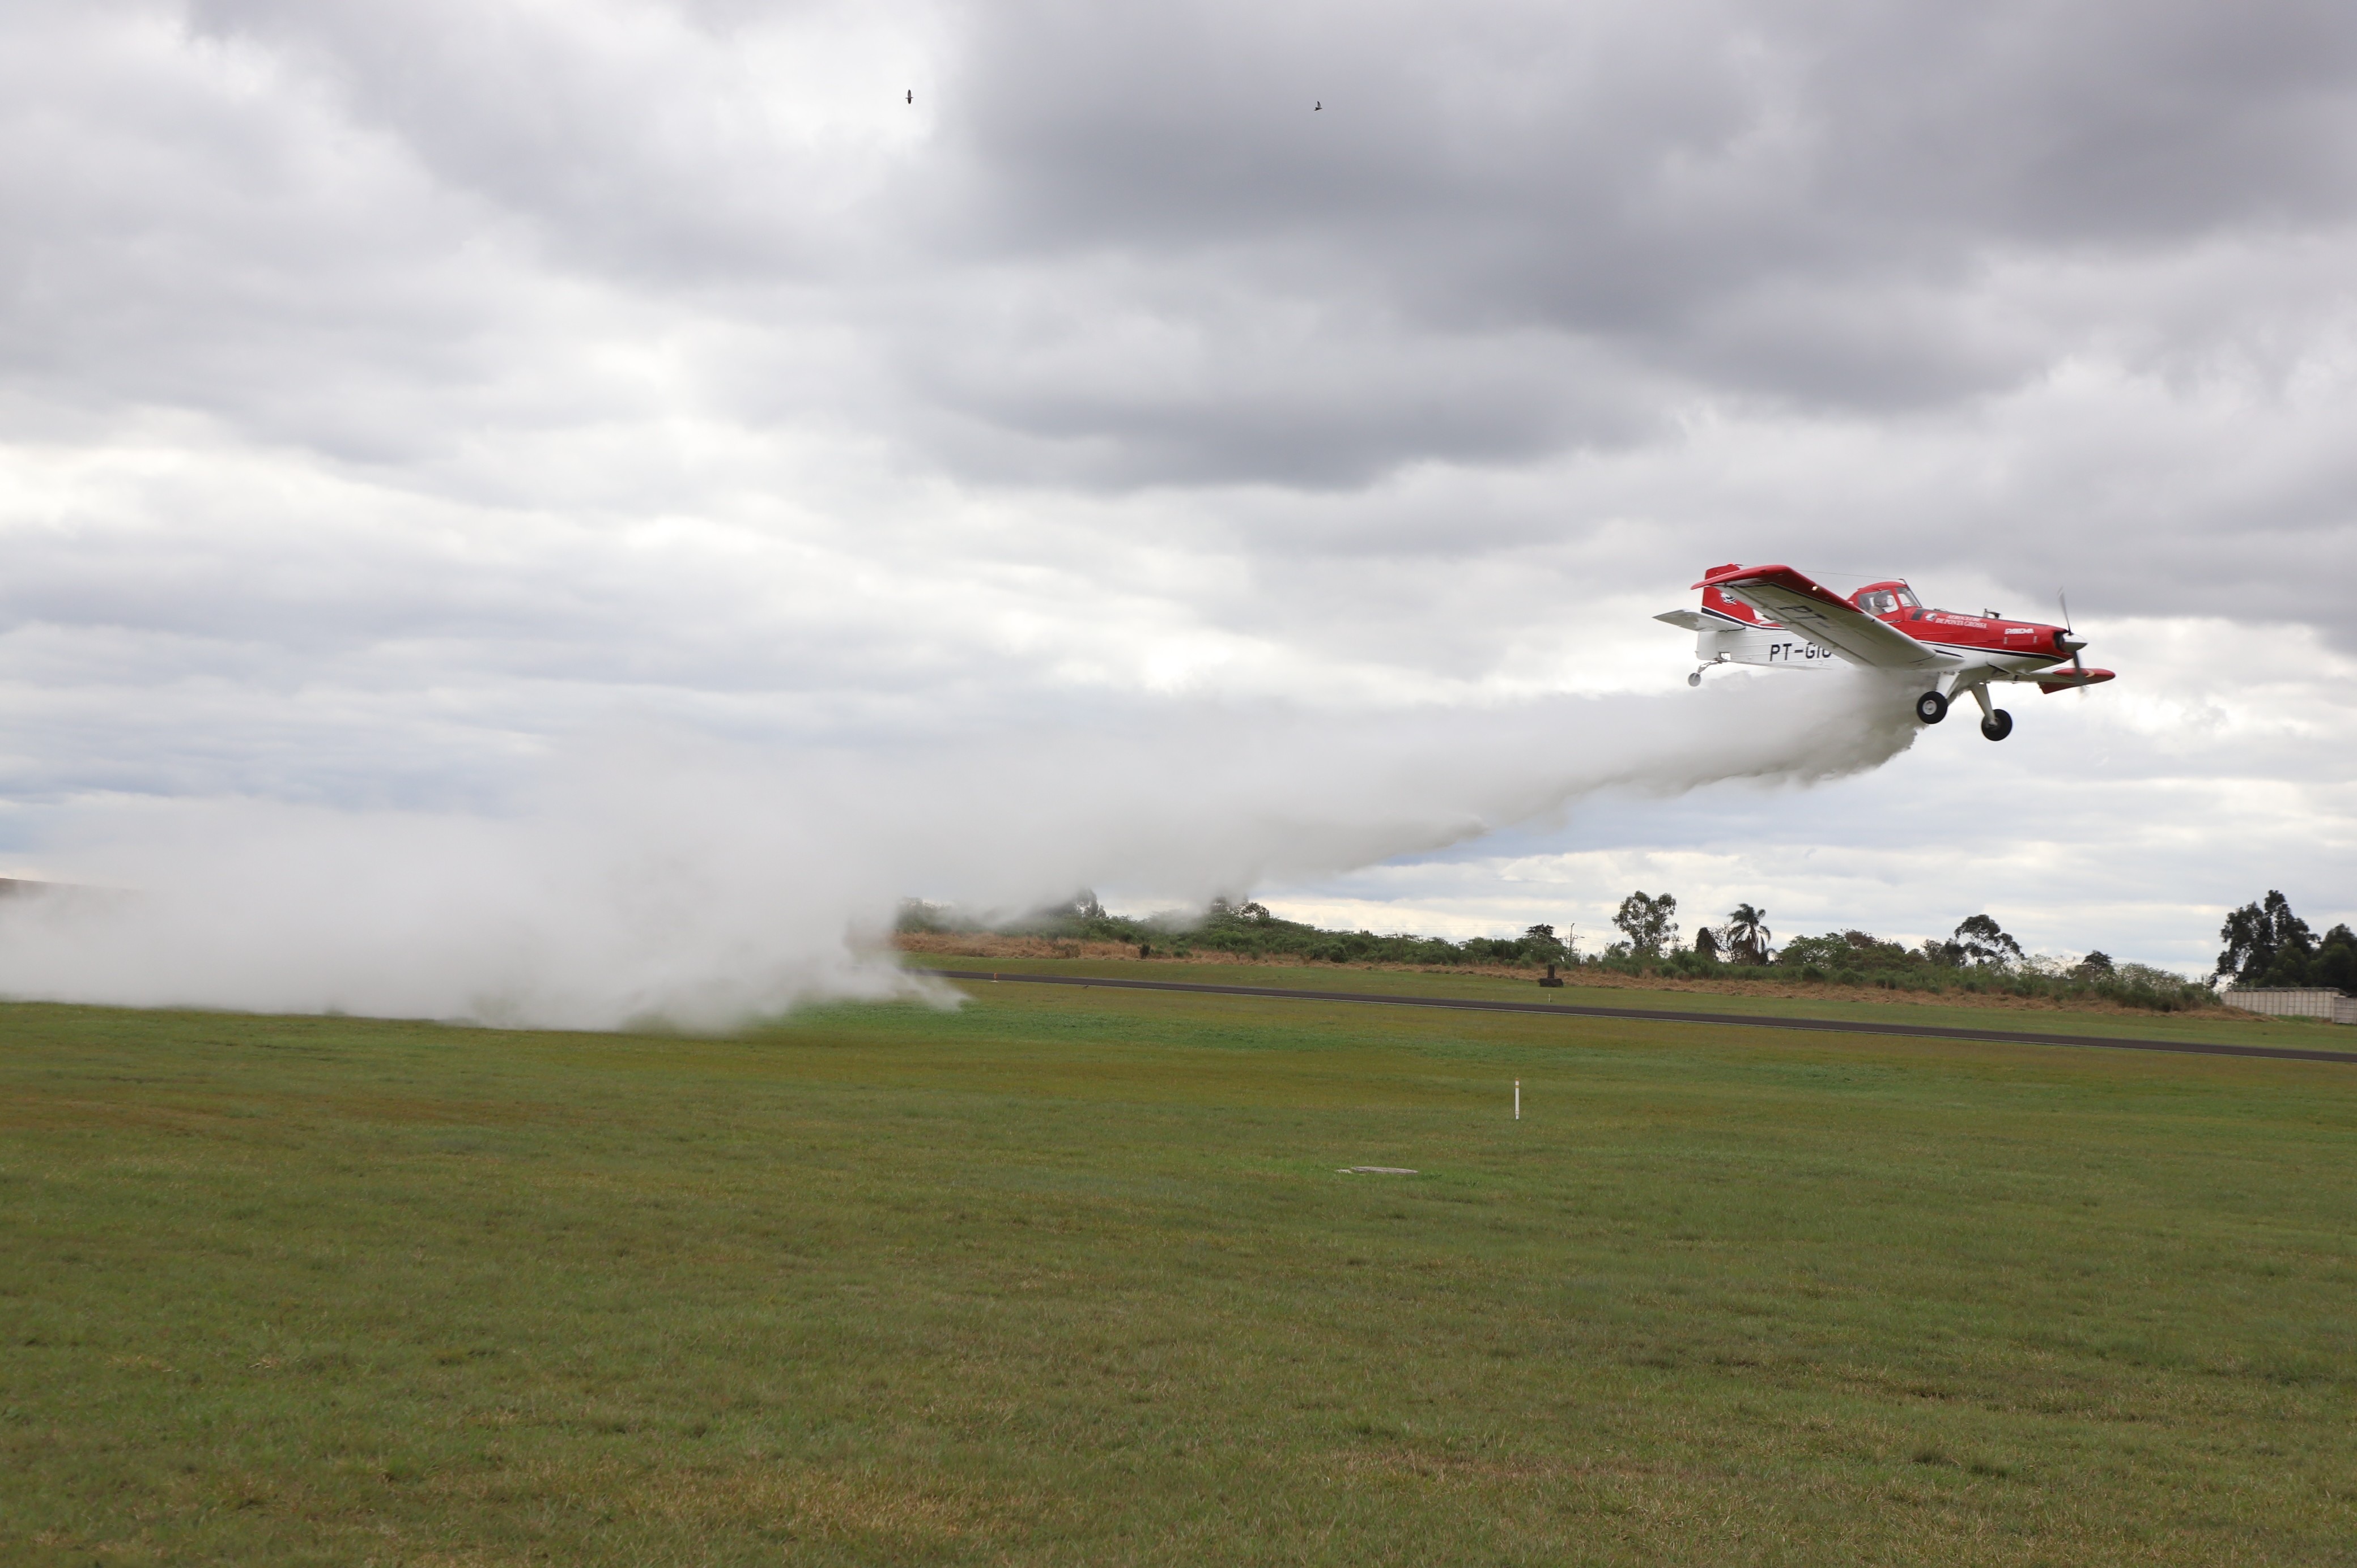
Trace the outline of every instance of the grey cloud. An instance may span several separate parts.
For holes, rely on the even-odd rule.
[[[2264,245],[2347,244],[2357,118],[2351,34],[2322,6],[2001,6],[1956,12],[1707,4],[1585,8],[1191,5],[1141,12],[1010,5],[939,27],[925,15],[803,6],[613,5],[566,9],[199,0],[173,56],[167,7],[42,13],[78,102],[18,120],[78,134],[22,137],[11,183],[38,222],[17,231],[11,366],[48,392],[198,406],[349,460],[402,467],[445,454],[466,426],[597,416],[560,385],[635,415],[641,392],[591,367],[601,333],[775,340],[758,376],[699,368],[720,416],[801,423],[829,411],[899,438],[921,461],[999,484],[1359,486],[1415,462],[1495,465],[1658,439],[1667,419],[1712,402],[1854,417],[1964,407],[2138,338],[2144,302],[2097,295],[2059,313],[2037,285],[2041,271],[2166,259],[2232,232]],[[816,93],[899,95],[889,61],[946,50],[921,120],[878,117],[856,135],[814,131],[795,117]],[[2180,313],[2171,352],[2233,353],[2252,324]],[[2258,274],[2226,269],[2209,296],[2236,297]]]
[[[1232,345],[1235,404],[1286,369],[1263,348],[1307,299],[1360,298],[1384,318],[1397,365],[1455,360],[1448,394],[1468,418],[1394,429],[1370,383],[1361,428],[1394,459],[1479,462],[1652,435],[1663,408],[1724,398],[1848,415],[1968,405],[2136,333],[2133,302],[2086,300],[2074,317],[2048,310],[2024,273],[2179,254],[2227,232],[2324,239],[2343,251],[2357,177],[2352,35],[2321,7],[1996,7],[1952,12],[1688,6],[1601,11],[1200,6],[1135,16],[1058,7],[1009,11],[978,38],[951,123],[970,159],[940,244],[984,241],[997,266],[1026,263],[1058,282],[1093,275],[1115,254],[1220,279],[1221,296],[1165,287],[1157,303],[1170,326]],[[916,384],[1026,443],[1081,438],[1129,457],[1136,478],[1359,481],[1347,436],[1303,429],[1279,451],[1187,403],[1092,404],[1083,426],[1010,377]],[[1039,352],[1072,352],[1073,339],[1039,322]],[[1523,435],[1502,450],[1467,436],[1463,425]],[[2176,345],[2232,353],[2238,339],[2214,332]],[[2227,298],[2258,279],[2219,277]],[[1232,298],[1248,278],[1255,311]]]
[[[1197,303],[1170,308],[1082,276],[1053,291],[1035,285],[995,315],[976,308],[964,321],[936,318],[941,336],[896,343],[904,381],[938,412],[919,425],[928,447],[966,472],[1007,481],[1131,486],[1220,477],[1308,489],[1360,486],[1398,467],[1404,454],[1439,454],[1466,464],[1510,464],[1541,456],[1572,439],[1632,439],[1657,423],[1624,383],[1611,392],[1585,391],[1618,369],[1570,343],[1533,334],[1443,337],[1401,330],[1391,317],[1344,299]]]
[[[1009,243],[1195,245],[1285,240],[1316,231],[1395,244],[1374,266],[1445,257],[1565,280],[1565,319],[1592,296],[1611,321],[1644,316],[1641,300],[1674,298],[1787,264],[1949,267],[1981,245],[2179,239],[2242,220],[2332,223],[2351,215],[2357,172],[2349,139],[2357,39],[2330,5],[1996,5],[1960,9],[1699,4],[1584,8],[1200,5],[1133,14],[1048,5],[1000,9],[968,66],[969,119],[984,172],[1009,192]],[[1325,118],[1308,118],[1311,96],[1334,100]],[[1645,267],[1582,267],[1580,257]]]
[[[794,134],[792,97],[845,68],[824,53],[835,40],[826,25],[857,16],[856,7],[789,4],[726,10],[643,3],[551,9],[470,5],[441,0],[395,7],[357,1],[191,0],[188,16],[204,35],[273,50],[330,92],[356,123],[394,138],[436,178],[536,226],[556,266],[616,272],[641,283],[753,278],[767,283],[809,272],[858,242],[837,219],[842,201],[859,193],[859,148],[837,137],[803,138]],[[800,79],[779,82],[767,72],[780,63],[801,66]],[[872,87],[878,102],[900,91],[878,79]],[[755,46],[774,38],[783,59],[760,55]]]
[[[2152,244],[2242,223],[2337,224],[2357,209],[2357,163],[2348,134],[2357,112],[2357,41],[2338,6],[2299,0],[2227,9],[2179,0],[2157,5],[2054,5],[1855,10],[1850,27],[1829,30],[1816,81],[1856,116],[1835,165],[1874,208],[1939,211],[1980,231],[2033,242]]]
[[[956,38],[931,139],[833,206],[805,193],[828,153],[781,130],[736,51],[813,12],[630,6],[524,12],[216,2],[175,42],[166,7],[42,11],[38,70],[17,59],[7,363],[22,408],[167,406],[317,452],[396,486],[494,499],[516,527],[538,506],[615,516],[716,500],[715,482],[659,434],[682,410],[749,433],[817,428],[897,443],[909,465],[1032,496],[1200,487],[1193,500],[1104,510],[1101,523],[1212,543],[1295,585],[1341,556],[1469,563],[1577,545],[1541,574],[1594,574],[1596,541],[1635,526],[1601,569],[1676,580],[1701,560],[1757,549],[1975,566],[2118,585],[2139,607],[2329,616],[2317,563],[2347,552],[2350,465],[2298,432],[2340,424],[2332,398],[2289,420],[2201,399],[2236,363],[2274,357],[2249,395],[2263,402],[2314,369],[2345,304],[2347,44],[2326,11],[2080,6],[1942,13],[1726,7],[992,10]],[[2090,360],[2159,379],[2177,403],[2122,394],[2057,419],[2004,412],[2060,366]],[[1788,485],[1755,451],[1714,448],[1709,420],[1772,449],[1780,431],[1861,433]],[[1348,618],[1313,596],[1293,595],[1292,625]],[[618,371],[657,343],[676,368]],[[2185,171],[2158,191],[2139,158]]]

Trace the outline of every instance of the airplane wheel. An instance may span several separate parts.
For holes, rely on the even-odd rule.
[[[1949,706],[1948,699],[1936,691],[1930,691],[1921,694],[1915,702],[1915,713],[1920,721],[1926,725],[1939,724],[1946,715]]]
[[[2009,735],[2013,726],[2012,717],[2007,710],[1997,709],[1987,718],[1983,721],[1980,726],[1981,732],[1990,741],[2001,741]]]
[[[1702,673],[1698,671],[1688,674],[1688,683],[1690,687],[1695,687],[1699,685]]]

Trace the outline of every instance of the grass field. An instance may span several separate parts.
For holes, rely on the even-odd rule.
[[[23,1563],[2352,1563],[2357,1541],[2357,1068],[983,983],[963,1011],[841,1006],[734,1040],[510,1033],[360,1021],[0,1005],[0,1555]],[[1360,1164],[1416,1167],[1415,1177],[1337,1175]]]

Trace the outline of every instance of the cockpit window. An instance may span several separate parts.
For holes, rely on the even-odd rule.
[[[1895,591],[1895,596],[1900,607],[1910,609],[1916,609],[1921,607],[1918,600],[1909,588],[1902,586]]]
[[[1878,590],[1861,596],[1860,606],[1867,613],[1877,616],[1885,616],[1895,612],[1899,607],[1898,596],[1892,591]]]

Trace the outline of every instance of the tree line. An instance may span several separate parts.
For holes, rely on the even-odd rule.
[[[1682,940],[1675,896],[1634,891],[1622,900],[1611,921],[1617,935],[1598,950],[1583,952],[1576,925],[1534,924],[1517,936],[1452,940],[1410,933],[1334,930],[1281,918],[1257,901],[1215,898],[1200,918],[1121,916],[1109,912],[1085,889],[1070,902],[989,929],[1059,939],[1120,942],[1146,956],[1209,953],[1316,962],[1539,968],[1543,965],[1688,979],[1780,978],[1913,991],[1996,992],[2028,996],[2093,995],[2166,1011],[2210,1001],[2209,989],[2165,970],[2116,961],[2098,950],[2067,961],[2030,953],[1987,912],[1965,916],[1948,936],[1906,945],[1854,928],[1776,942],[1766,910],[1746,901]],[[2345,925],[2319,940],[2274,894],[2229,918],[2220,971],[2247,983],[2342,984],[2357,950]],[[948,932],[985,929],[951,910],[912,900],[902,907],[902,930]]]
[[[1946,936],[1907,945],[1857,928],[1793,938],[1776,947],[1766,911],[1750,902],[1740,903],[1719,922],[1698,928],[1691,946],[1681,944],[1675,897],[1637,891],[1623,900],[1612,920],[1619,936],[1592,961],[1608,968],[1697,978],[1739,974],[1747,970],[1813,982],[1865,985],[1884,989],[1986,992],[2056,996],[2088,993],[2168,1010],[2207,1001],[2206,990],[2172,972],[2146,965],[2119,962],[2098,950],[2069,961],[2031,954],[1987,912],[1968,915]]]
[[[1681,970],[1730,964],[1797,967],[1804,978],[1884,983],[1910,975],[1956,970],[1981,978],[2162,995],[2189,993],[2195,988],[2174,973],[2142,965],[2119,963],[2099,950],[2067,963],[2032,956],[1986,912],[1966,917],[1947,939],[1930,939],[1911,948],[1856,929],[1799,938],[1773,950],[1764,913],[1750,903],[1739,904],[1720,924],[1697,930],[1689,963],[1679,951],[1675,897],[1638,891],[1625,898],[1612,920],[1620,937],[1599,956],[1606,961],[1657,961]],[[2270,889],[2264,897],[2230,913],[2219,932],[2222,946],[2212,974],[2212,982],[2253,988],[2330,988],[2357,995],[2357,933],[2341,922],[2319,936],[2293,911],[2284,893]]]
[[[1693,945],[1694,956],[1704,961],[1743,964],[1832,965],[1849,968],[1920,964],[1949,968],[1970,966],[2004,969],[2034,962],[2018,941],[1986,912],[1965,917],[1949,939],[1930,939],[1914,948],[1884,940],[1857,929],[1795,939],[1781,950],[1773,949],[1765,912],[1746,901],[1728,913],[1722,924],[1699,928]],[[1677,902],[1674,895],[1651,896],[1638,890],[1624,899],[1612,921],[1622,936],[1604,950],[1604,959],[1660,959],[1674,955],[1678,946]],[[2112,972],[2115,967],[2108,955],[2094,950],[2071,967],[2093,974]]]

